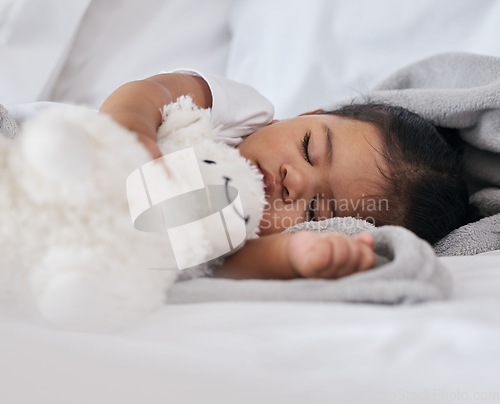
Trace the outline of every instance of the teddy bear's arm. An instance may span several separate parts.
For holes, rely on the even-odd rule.
[[[154,159],[160,157],[161,153],[156,142],[156,132],[162,121],[161,111],[164,106],[169,104],[182,95],[190,95],[199,107],[208,108],[212,105],[211,93],[207,83],[200,77],[176,73],[155,75],[146,79],[126,83],[113,92],[104,102],[99,111],[110,115],[113,120],[138,135],[138,139],[147,149]]]

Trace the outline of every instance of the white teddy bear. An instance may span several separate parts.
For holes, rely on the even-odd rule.
[[[159,145],[165,157],[154,162],[133,134],[112,121],[109,117],[83,107],[65,106],[46,111],[24,125],[19,136],[12,141],[0,136],[0,210],[2,216],[0,226],[0,295],[2,303],[35,317],[43,323],[70,329],[99,331],[121,328],[162,305],[169,287],[174,283],[181,269],[213,260],[241,245],[241,227],[238,218],[245,223],[244,239],[256,237],[264,203],[262,175],[232,148],[213,140],[217,130],[212,128],[209,111],[197,109],[189,98],[181,97],[178,101],[164,108],[164,122],[158,132]],[[176,165],[169,165],[168,159],[181,150],[191,153],[199,161],[193,172],[179,173]],[[154,191],[145,184],[155,179],[144,176],[154,164],[162,170],[165,182],[156,184],[158,192],[168,188],[171,197],[153,202]],[[223,243],[230,243],[230,250],[221,248],[221,241],[213,237],[212,225],[225,216],[226,236]],[[141,197],[133,186],[138,175],[143,179],[150,207],[141,211]],[[204,186],[195,191],[189,181],[201,173]],[[240,238],[231,244],[230,235],[239,228]],[[200,197],[201,193],[207,195],[209,213]],[[212,220],[200,220],[210,213]],[[236,220],[231,231],[230,220]]]

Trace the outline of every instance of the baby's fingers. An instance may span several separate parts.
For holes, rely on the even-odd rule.
[[[335,233],[316,233],[307,231],[297,233],[293,235],[289,243],[288,250],[288,257],[293,269],[302,276],[310,278],[336,279],[353,273],[370,269],[374,264],[375,258],[373,250],[373,240],[371,235],[361,236],[367,239],[361,240],[346,235]]]
[[[356,270],[353,272],[359,272],[368,270],[374,267],[375,261],[374,244],[373,239],[370,234],[371,242],[370,244],[359,243],[359,250],[358,261],[356,265]]]
[[[320,271],[329,267],[331,260],[331,247],[326,234],[305,231],[296,233],[292,236],[288,248],[288,256],[293,269],[302,276],[307,277],[316,277]]]
[[[370,247],[373,249],[375,244],[373,237],[370,233],[366,232],[363,232],[354,237],[357,239],[357,240]]]
[[[329,267],[320,273],[320,277],[325,278],[336,279],[358,272],[364,271],[373,267],[375,260],[375,256],[373,251],[373,247],[370,242],[365,243],[355,238],[342,235],[337,235],[330,239],[331,247],[331,263]]]

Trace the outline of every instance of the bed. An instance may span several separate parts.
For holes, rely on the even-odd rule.
[[[208,403],[329,403],[336,402],[359,403],[475,401],[500,402],[500,249],[476,255],[438,258],[450,271],[454,285],[450,299],[412,305],[388,305],[299,302],[221,302],[166,305],[131,328],[114,334],[77,333],[54,329],[3,313],[0,321],[2,403],[135,403],[139,402]],[[442,51],[469,51],[500,57],[499,34],[500,3],[492,1],[423,0],[419,2],[315,0],[310,1],[218,0],[146,0],[142,1],[76,0],[67,3],[59,0],[6,0],[0,6],[0,103],[7,105],[43,101],[79,103],[97,108],[111,91],[124,82],[184,66],[229,77],[253,85],[275,104],[277,118],[283,118],[360,94],[401,66]]]

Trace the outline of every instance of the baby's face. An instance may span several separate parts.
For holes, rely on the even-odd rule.
[[[336,216],[342,217],[349,216],[370,219],[370,212],[375,216],[376,209],[387,209],[389,203],[378,198],[384,178],[378,167],[385,168],[385,160],[381,154],[382,146],[378,130],[371,124],[331,115],[321,114],[319,115],[306,115],[270,124],[247,137],[239,146],[240,153],[261,170],[264,176],[267,206],[260,224],[260,235],[275,233],[304,221],[325,219]]]

